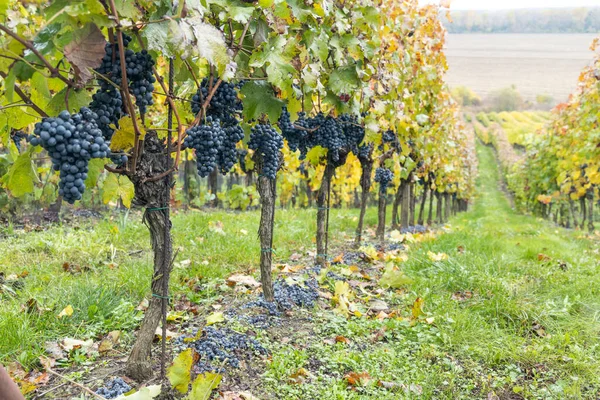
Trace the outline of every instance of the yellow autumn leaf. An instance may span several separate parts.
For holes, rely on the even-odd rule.
[[[72,315],[74,311],[72,306],[70,305],[69,305],[63,309],[58,315],[58,318],[68,317],[72,316]]]
[[[127,151],[133,148],[135,139],[135,131],[133,125],[132,117],[126,116],[119,119],[118,128],[113,124],[109,125],[115,130],[111,139],[110,148],[113,152],[122,151]],[[137,121],[137,125],[140,132],[140,140],[143,140],[146,133],[141,122],[138,117]]]
[[[172,386],[178,391],[183,394],[187,393],[189,388],[189,384],[191,380],[191,371],[194,360],[193,350],[190,348],[180,353],[175,359],[172,364],[167,370],[167,376]]]
[[[434,253],[430,251],[428,251],[427,256],[428,254],[428,258],[432,261],[441,261],[446,260],[448,259],[448,255],[445,253]]]

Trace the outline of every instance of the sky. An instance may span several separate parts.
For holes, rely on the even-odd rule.
[[[450,10],[492,10],[505,9],[528,8],[568,7],[595,6],[600,6],[600,0],[452,0]],[[419,0],[420,3],[424,4],[433,3],[438,4],[440,0]]]

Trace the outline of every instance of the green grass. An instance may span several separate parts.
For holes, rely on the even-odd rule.
[[[385,290],[379,296],[405,318],[417,296],[423,298],[426,316],[434,319],[411,325],[407,319],[344,318],[323,307],[308,311],[301,326],[279,326],[280,336],[288,339],[275,342],[259,331],[258,335],[272,353],[258,384],[260,398],[309,399],[396,399],[400,398],[455,399],[522,398],[559,399],[598,399],[600,391],[600,281],[596,243],[577,232],[564,230],[540,219],[515,213],[498,187],[499,177],[492,149],[479,145],[480,172],[476,202],[470,211],[452,218],[445,232],[433,240],[413,245],[403,271],[414,280],[405,290]],[[96,338],[113,329],[132,332],[141,315],[133,309],[148,292],[151,260],[148,234],[138,215],[116,215],[79,227],[57,226],[46,231],[26,233],[16,230],[0,243],[0,264],[7,274],[29,272],[16,296],[3,295],[0,307],[0,361],[18,360],[31,365],[43,351],[43,342],[65,337]],[[205,307],[222,296],[213,279],[222,278],[234,271],[256,271],[259,248],[256,233],[259,217],[256,211],[240,213],[218,211],[178,213],[173,216],[175,245],[179,250],[171,290]],[[287,262],[292,253],[314,249],[315,210],[278,210],[275,235],[276,262]],[[358,210],[332,210],[331,229],[335,251],[353,235]],[[344,376],[351,372],[367,372],[371,378],[364,386],[349,388]],[[63,262],[90,267],[75,276],[63,271]],[[204,289],[198,292],[188,289],[183,278],[199,277]],[[23,307],[30,298],[51,312],[25,312]],[[289,378],[303,368],[309,373],[304,384],[291,384]],[[340,335],[349,338],[350,344],[327,344],[322,340]],[[432,262],[427,255],[428,251],[448,253],[448,260]],[[66,305],[74,306],[73,317],[59,320],[56,316]],[[210,222],[222,221],[225,236],[210,229]],[[472,291],[472,297],[460,301],[453,298],[454,292]],[[366,224],[375,225],[376,211],[370,208]],[[391,389],[378,385],[379,380],[397,385]],[[547,254],[551,261],[539,261],[538,254]],[[123,342],[132,340],[129,332]]]
[[[152,269],[152,255],[147,228],[141,222],[141,216],[137,213],[113,215],[98,221],[84,222],[79,226],[57,226],[41,232],[4,229],[8,236],[0,241],[0,269],[6,276],[27,271],[28,277],[21,279],[25,288],[16,291],[16,296],[0,293],[0,332],[4,333],[0,338],[0,362],[18,360],[27,365],[36,361],[39,355],[43,354],[44,342],[70,337],[87,338],[118,329],[130,332],[137,322],[133,310],[145,296],[149,295],[149,285]],[[171,288],[175,293],[186,294],[192,301],[204,301],[218,294],[211,285],[199,293],[192,291],[181,281],[185,278],[198,277],[204,282],[228,276],[235,271],[248,271],[257,269],[260,250],[257,234],[260,215],[258,211],[238,212],[210,211],[206,212],[175,212],[172,219],[174,247],[178,249],[177,262],[181,263],[181,268],[175,268]],[[313,250],[316,227],[316,209],[292,210],[278,208],[276,215],[274,247],[277,251],[275,262],[287,260],[292,253]],[[334,241],[354,237],[358,213],[356,209],[331,209],[330,227]],[[22,312],[23,306],[33,298],[39,307],[50,310],[43,312]],[[57,314],[69,304],[74,308],[73,317],[63,320],[57,318]],[[365,221],[367,227],[376,225],[376,209],[369,207]],[[81,267],[84,271],[73,275],[63,270],[64,262]],[[222,223],[223,235],[209,225]],[[391,220],[391,205],[386,220]]]
[[[406,322],[394,320],[378,321],[361,319],[347,320],[319,312],[315,321],[318,337],[346,336],[352,341],[351,345],[325,346],[321,341],[305,337],[293,345],[283,345],[275,355],[266,376],[269,387],[284,398],[354,399],[365,398],[389,399],[404,398],[466,399],[485,398],[492,394],[505,398],[574,398],[597,399],[600,388],[600,278],[597,272],[598,259],[592,242],[541,220],[516,214],[498,187],[499,178],[491,148],[479,147],[480,169],[478,199],[473,210],[453,219],[448,233],[413,250],[403,270],[415,280],[407,292],[392,294],[385,300],[407,310],[418,295],[425,299],[425,311],[436,320],[433,325],[419,324],[412,327]],[[349,371],[367,371],[373,380],[364,387],[349,391],[343,377]],[[303,367],[315,373],[310,382],[302,385],[282,385],[281,381]],[[402,383],[410,389],[391,392],[377,386],[378,380]],[[448,253],[448,261],[432,262],[426,255],[428,251]],[[452,293],[471,290],[473,297],[464,301],[452,300]],[[384,341],[373,344],[370,337],[383,327],[387,328]],[[553,258],[546,264],[537,259],[540,252]],[[559,267],[558,260],[568,263],[566,271]]]

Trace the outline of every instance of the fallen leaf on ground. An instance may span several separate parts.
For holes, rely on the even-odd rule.
[[[222,322],[225,320],[223,312],[214,312],[206,318],[206,324],[208,325],[212,325],[217,323]]]
[[[191,381],[191,371],[194,360],[194,350],[190,348],[180,353],[174,360],[167,370],[167,376],[173,388],[183,394],[187,393],[189,389],[189,384]]]
[[[246,391],[241,392],[237,392],[227,391],[222,393],[218,400],[259,400],[259,398]]]
[[[257,287],[261,286],[261,283],[257,281],[254,277],[247,275],[239,274],[235,274],[226,279],[226,283],[232,287],[238,285],[242,285],[248,287]]]
[[[60,344],[63,349],[68,352],[76,348],[88,348],[92,346],[93,346],[93,340],[91,339],[84,341],[71,338],[66,338],[62,340]]]
[[[344,377],[348,384],[352,386],[366,386],[368,382],[369,382],[371,378],[368,372],[365,371],[360,373],[355,372],[351,372],[345,375]]]
[[[309,373],[306,369],[302,368],[299,368],[295,373],[291,374],[289,378],[289,382],[295,384],[300,384],[304,383],[304,382],[309,375]]]
[[[218,387],[222,379],[222,375],[215,373],[207,372],[197,376],[192,385],[192,389],[187,399],[192,400],[208,400],[212,394],[212,390]]]
[[[47,354],[53,358],[57,359],[61,359],[66,357],[66,353],[64,351],[57,342],[46,342],[45,345],[45,350]]]
[[[344,253],[341,253],[332,260],[332,264],[343,263],[344,259]]]
[[[539,253],[537,256],[538,261],[542,261],[546,262],[551,260],[551,257],[543,253]]]
[[[385,301],[379,300],[372,300],[369,304],[369,308],[371,311],[378,312],[388,310],[389,307]]]
[[[343,336],[339,335],[335,337],[335,342],[340,343],[350,344],[351,343],[350,339],[347,338]]]
[[[58,315],[58,318],[68,317],[72,316],[72,315],[74,311],[72,306],[70,305],[69,305],[63,309]]]
[[[167,329],[166,332],[166,337],[167,341],[172,339],[177,336],[177,334]],[[155,331],[155,336],[159,339],[163,338],[162,337],[162,327],[159,326]]]
[[[118,343],[120,336],[121,331],[111,331],[106,336],[100,343],[98,347],[98,351],[102,354],[107,352],[113,349],[116,344]]]
[[[473,297],[473,293],[470,291],[458,291],[454,293],[453,292],[451,299],[453,300],[460,301],[464,301],[472,298]]]
[[[143,387],[138,391],[132,394],[127,395],[121,395],[113,400],[150,400],[160,395],[161,391],[161,385],[153,385],[151,386]]]
[[[427,252],[428,257],[430,260],[435,262],[438,261],[443,261],[448,259],[448,255],[445,253],[434,253],[430,251]]]
[[[416,320],[419,316],[424,315],[422,308],[424,304],[424,299],[420,297],[418,297],[414,302],[411,311],[411,318],[412,320]]]

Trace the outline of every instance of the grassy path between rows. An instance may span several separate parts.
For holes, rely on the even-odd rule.
[[[306,336],[304,342],[284,346],[275,353],[267,374],[271,389],[284,398],[313,399],[407,398],[448,399],[535,399],[600,399],[600,280],[597,243],[576,232],[564,230],[537,218],[516,214],[500,189],[497,165],[492,148],[479,146],[480,169],[477,198],[473,209],[451,220],[446,233],[410,252],[403,269],[414,281],[406,290],[394,293],[386,298],[387,302],[407,311],[418,296],[424,299],[424,309],[433,324],[421,323],[412,326],[404,321],[331,318],[330,314],[317,314],[314,326],[317,338]],[[362,387],[349,389],[345,377],[349,371],[367,372],[372,379]],[[281,384],[301,367],[317,374],[302,385]],[[323,346],[321,339],[341,334],[350,339],[351,345]],[[430,261],[428,251],[448,254],[447,261]],[[391,392],[383,387],[387,381],[400,386],[403,390]]]
[[[331,302],[323,299],[314,310],[296,310],[268,333],[254,328],[254,334],[269,350],[271,356],[252,366],[253,370],[224,380],[237,380],[262,399],[600,399],[600,285],[598,241],[575,231],[567,231],[535,217],[516,214],[499,188],[500,179],[492,149],[479,145],[480,172],[477,197],[472,209],[451,219],[435,239],[409,245],[408,260],[398,265],[414,282],[396,290],[380,288],[376,283],[365,291],[353,285],[355,301],[366,307],[375,298],[387,304],[393,317],[379,319],[368,316],[346,318],[335,313]],[[54,227],[41,232],[4,231],[9,235],[0,241],[0,264],[7,275],[28,271],[14,294],[0,294],[0,362],[18,361],[33,368],[39,355],[44,353],[44,343],[68,337],[98,339],[113,329],[122,331],[120,358],[127,353],[141,314],[134,309],[146,294],[151,261],[147,233],[136,217],[112,216],[96,222]],[[244,294],[234,294],[221,281],[233,272],[256,273],[258,213],[194,212],[174,214],[174,241],[180,247],[171,290],[177,296],[198,305],[202,314],[183,325],[200,325],[215,303],[227,307],[227,302],[247,301]],[[289,262],[294,253],[304,254],[313,248],[314,210],[277,210],[275,247],[277,262]],[[356,221],[356,210],[332,210],[331,228],[336,254],[348,249]],[[71,377],[93,387],[97,384],[87,378],[93,366],[110,361],[80,359],[73,361]],[[409,320],[415,300],[422,299],[424,315],[413,321]],[[74,315],[58,319],[57,314],[69,304]],[[333,292],[335,278],[322,283],[322,290]],[[432,261],[429,252],[447,254],[447,260]],[[375,210],[369,210],[367,225],[375,225]],[[345,266],[333,265],[329,270],[339,275]],[[249,329],[230,320],[228,326],[243,330]]]

